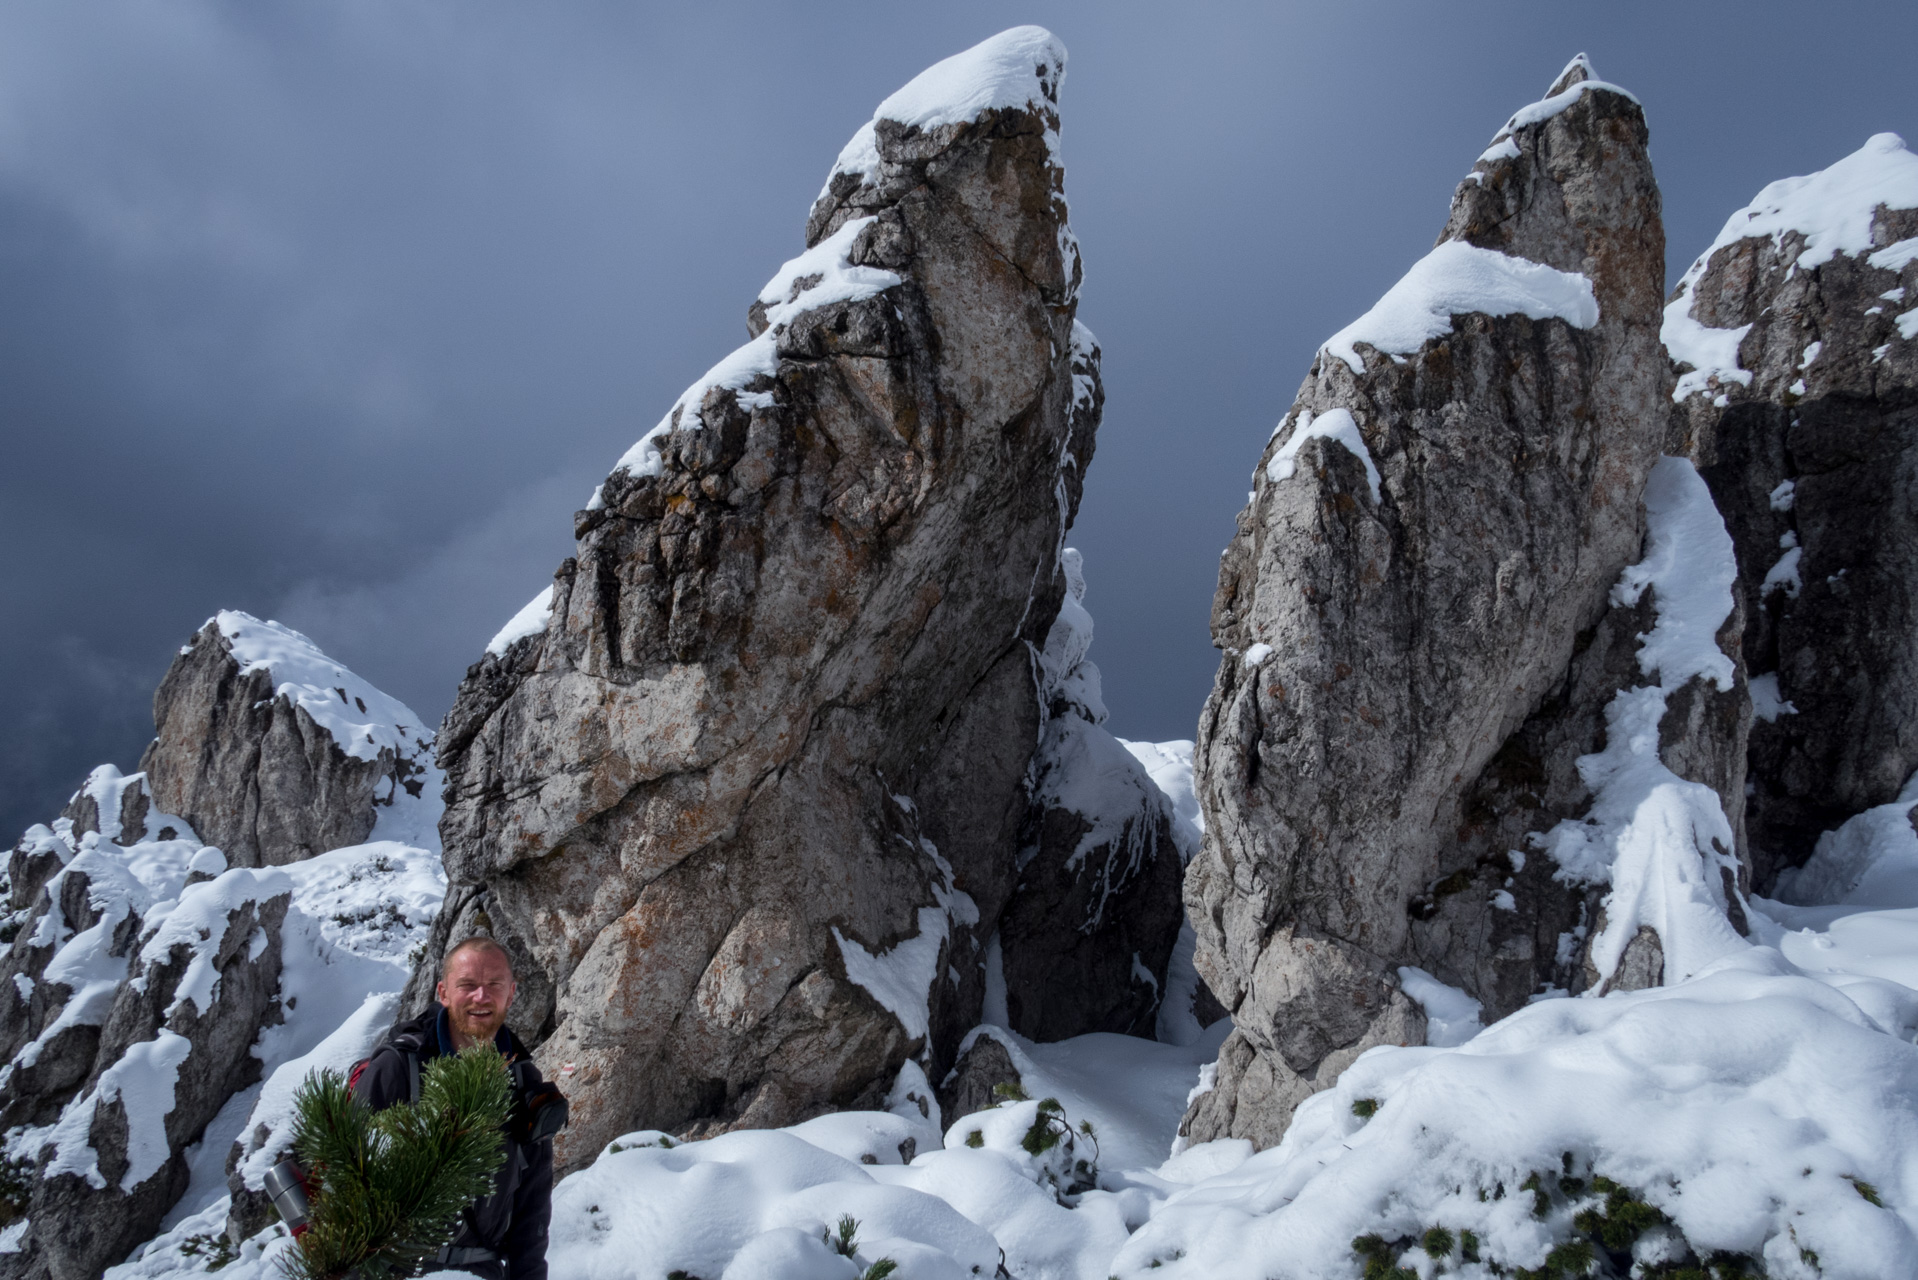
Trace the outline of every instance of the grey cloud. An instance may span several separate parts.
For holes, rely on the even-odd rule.
[[[878,101],[921,67],[1016,22],[1044,22],[1070,46],[1064,147],[1088,276],[1082,315],[1105,344],[1109,410],[1074,541],[1085,553],[1113,727],[1127,737],[1189,737],[1214,666],[1205,623],[1216,566],[1259,448],[1323,338],[1360,313],[1432,241],[1452,187],[1499,123],[1581,49],[1648,102],[1676,268],[1765,181],[1823,166],[1880,129],[1918,131],[1904,64],[1918,32],[1911,5],[1861,2],[1824,23],[1787,4],[1321,6],[1040,3],[666,6],[355,1],[297,7],[226,0],[23,0],[0,9],[0,592],[0,826],[49,817],[92,763],[138,756],[149,693],[175,647],[217,607],[279,615],[428,715],[445,705],[466,662],[565,554],[570,513],[602,473],[695,376],[744,337],[744,306],[788,255],[832,157]]]

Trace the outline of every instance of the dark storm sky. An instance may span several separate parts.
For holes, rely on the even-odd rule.
[[[1580,50],[1646,103],[1665,201],[1672,277],[1767,180],[1824,167],[1887,128],[1918,140],[1914,4],[1009,4],[522,4],[413,0],[297,4],[12,0],[0,21],[0,830],[50,818],[94,762],[131,767],[150,732],[150,694],[175,649],[211,611],[229,606],[284,620],[433,720],[444,713],[462,669],[570,550],[570,516],[611,464],[704,368],[745,338],[745,304],[800,243],[804,216],[839,148],[883,97],[928,64],[1020,21],[1047,24],[1071,49],[1063,113],[1069,196],[1088,271],[1080,315],[1102,339],[1109,401],[1078,527],[1114,730],[1131,738],[1190,737],[1215,664],[1205,625],[1217,562],[1261,448],[1323,338],[1367,308],[1433,241],[1455,184],[1501,123]]]

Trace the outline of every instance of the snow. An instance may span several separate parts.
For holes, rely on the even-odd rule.
[[[1782,481],[1769,492],[1768,499],[1770,510],[1781,512],[1791,511],[1795,501],[1795,481],[1787,479]]]
[[[1840,255],[1853,256],[1873,251],[1873,221],[1878,206],[1901,209],[1918,207],[1918,160],[1895,133],[1877,133],[1862,148],[1817,174],[1778,180],[1762,189],[1749,205],[1732,214],[1711,244],[1686,272],[1665,309],[1661,337],[1674,362],[1692,367],[1679,376],[1674,401],[1733,382],[1750,387],[1753,375],[1739,366],[1738,347],[1751,326],[1716,330],[1692,318],[1693,291],[1719,250],[1744,239],[1768,238],[1782,250],[1786,235],[1797,233],[1804,241],[1792,269],[1812,269]],[[1900,270],[1918,250],[1906,250],[1909,240],[1871,252],[1870,265]]]
[[[1393,357],[1416,353],[1425,342],[1452,332],[1452,316],[1477,312],[1495,317],[1521,313],[1535,320],[1557,318],[1584,330],[1596,325],[1600,311],[1589,278],[1458,241],[1446,241],[1422,258],[1364,315],[1334,335],[1320,349],[1343,360],[1355,375],[1366,369],[1356,346],[1363,343]]]
[[[1895,323],[1902,339],[1909,340],[1918,337],[1918,307],[1895,316]]]
[[[1779,559],[1768,571],[1761,584],[1760,593],[1761,600],[1777,591],[1784,591],[1789,598],[1796,599],[1802,590],[1800,567],[1802,548],[1792,545],[1782,553]]]
[[[185,888],[174,907],[155,907],[145,918],[146,936],[138,957],[139,973],[129,983],[136,990],[144,990],[146,968],[166,963],[175,948],[185,949],[188,965],[179,979],[174,1000],[164,1012],[169,1019],[183,1004],[191,1004],[197,1017],[209,1012],[218,993],[219,975],[216,964],[224,945],[228,918],[250,903],[257,908],[273,897],[291,893],[292,880],[281,870],[236,868],[224,872],[215,879]],[[256,923],[254,931],[258,945],[264,946],[265,934]]]
[[[1267,481],[1276,483],[1290,478],[1295,473],[1297,453],[1307,440],[1317,438],[1331,440],[1341,445],[1363,463],[1372,499],[1376,504],[1381,497],[1379,473],[1350,410],[1335,407],[1315,417],[1308,411],[1303,411],[1290,437],[1273,456],[1266,468]],[[1247,656],[1248,665],[1257,665],[1251,659],[1251,649]]]
[[[1704,483],[1689,460],[1666,457],[1654,467],[1645,492],[1647,531],[1645,559],[1624,571],[1611,597],[1616,605],[1634,605],[1650,587],[1657,617],[1652,631],[1640,637],[1639,669],[1659,683],[1620,691],[1607,706],[1605,749],[1577,760],[1578,772],[1595,797],[1585,818],[1564,821],[1535,839],[1559,864],[1554,877],[1570,883],[1608,884],[1604,928],[1592,942],[1591,959],[1602,978],[1609,978],[1641,926],[1655,930],[1663,949],[1665,982],[1677,982],[1748,946],[1727,921],[1723,871],[1736,873],[1735,840],[1715,791],[1676,776],[1659,757],[1659,730],[1669,695],[1694,678],[1708,679],[1722,691],[1733,687],[1735,664],[1718,647],[1714,636],[1730,614],[1736,569],[1731,542]]]
[[[875,219],[868,217],[850,220],[835,233],[782,266],[758,297],[765,306],[766,330],[725,357],[685,390],[660,421],[622,456],[612,470],[640,477],[658,476],[663,468],[659,442],[673,430],[694,430],[703,426],[701,404],[710,390],[725,389],[733,392],[743,409],[771,406],[771,392],[747,390],[754,381],[772,378],[778,370],[777,337],[800,315],[824,306],[871,297],[901,283],[901,277],[887,270],[851,264],[846,258],[858,236]]]
[[[928,1031],[930,992],[948,936],[947,914],[940,907],[922,907],[917,910],[917,932],[884,951],[870,952],[856,941],[845,937],[835,925],[831,932],[838,943],[848,980],[865,989],[883,1007],[895,1015],[909,1039],[920,1040]]]
[[[1466,1043],[1482,1030],[1482,1004],[1461,989],[1444,984],[1424,969],[1404,965],[1397,970],[1402,990],[1423,1009],[1428,1020],[1426,1044],[1436,1047],[1451,1047]]]
[[[1555,84],[1576,67],[1583,66],[1587,78],[1561,92],[1529,105],[1513,115],[1494,138],[1494,145],[1521,129],[1544,121],[1561,114],[1589,92],[1604,91],[1618,94],[1637,104],[1638,99],[1627,90],[1599,79],[1587,56],[1581,53],[1572,60],[1554,81]]]
[[[1045,807],[1075,813],[1086,826],[1065,867],[1094,879],[1099,891],[1089,899],[1086,917],[1068,924],[1088,932],[1101,924],[1109,897],[1129,881],[1154,851],[1158,817],[1165,817],[1185,858],[1190,831],[1182,831],[1167,797],[1137,753],[1102,727],[1108,713],[1102,698],[1098,668],[1086,656],[1093,637],[1093,620],[1083,603],[1087,588],[1081,554],[1074,548],[1064,548],[1059,559],[1068,587],[1035,666],[1042,721],[1039,744],[1029,769],[1028,784],[1036,801]],[[1091,855],[1104,848],[1106,857],[1095,862]],[[1028,848],[1020,856],[1028,859],[1035,850]]]
[[[118,1185],[128,1193],[159,1171],[170,1155],[164,1120],[173,1109],[178,1070],[192,1048],[187,1038],[163,1029],[154,1040],[131,1045],[122,1058],[103,1072],[95,1087],[70,1102],[53,1128],[50,1140],[53,1152],[41,1176],[69,1174],[85,1178],[94,1188],[104,1189],[107,1184],[89,1139],[96,1108],[118,1100],[125,1114],[128,1130],[126,1157],[129,1164]]]
[[[974,899],[954,886],[952,869],[930,840],[921,837],[919,845],[937,872],[931,886],[938,905],[919,908],[916,913],[916,932],[883,952],[872,952],[834,926],[832,930],[848,979],[865,990],[898,1019],[909,1040],[923,1040],[929,1027],[931,990],[937,978],[952,923],[976,924],[980,916]]]
[[[554,585],[549,584],[513,616],[487,644],[485,653],[501,657],[517,641],[543,632],[548,625],[555,591]]]
[[[973,120],[989,110],[1030,109],[1046,114],[1054,108],[1067,61],[1064,45],[1046,29],[1029,25],[1009,29],[926,69],[879,104],[872,120],[860,128],[838,157],[832,173],[867,175],[880,164],[874,125],[882,119],[926,130]],[[1047,139],[1057,153],[1055,134]]]
[[[1912,237],[1892,244],[1869,255],[1867,261],[1870,266],[1889,271],[1902,271],[1905,266],[1918,259],[1918,237]],[[1889,291],[1898,295],[1893,301],[1902,301],[1902,289]]]
[[[1242,665],[1248,668],[1256,668],[1261,665],[1275,652],[1274,647],[1264,641],[1249,646],[1242,656],[1241,661]]]
[[[1203,819],[1197,794],[1193,760],[1195,745],[1192,740],[1174,740],[1155,743],[1122,740],[1121,742],[1145,768],[1150,778],[1170,802],[1173,812],[1175,837],[1178,841],[1183,861],[1188,863],[1198,851],[1203,831]]]
[[[276,694],[303,708],[314,721],[330,733],[345,755],[362,760],[375,760],[383,749],[400,756],[427,755],[432,733],[412,710],[324,655],[307,637],[274,621],[262,621],[241,611],[223,610],[213,618],[245,675],[261,669],[269,673]]]
[[[1777,672],[1773,672],[1749,677],[1748,687],[1755,717],[1768,723],[1775,723],[1780,715],[1797,714],[1797,708],[1780,694]]]
[[[1762,1253],[1770,1275],[1810,1276],[1797,1250],[1814,1249],[1827,1276],[1906,1274],[1918,1265],[1910,1217],[1871,1206],[1850,1179],[1901,1187],[1918,1171],[1918,1116],[1910,1105],[1918,1085],[1918,1048],[1883,1032],[1838,990],[1795,971],[1776,951],[1754,947],[1683,986],[1595,1000],[1551,1000],[1528,1006],[1457,1049],[1376,1048],[1359,1059],[1333,1089],[1306,1101],[1282,1143],[1224,1175],[1172,1196],[1121,1250],[1110,1271],[1124,1279],[1311,1277],[1354,1273],[1351,1241],[1362,1233],[1415,1237],[1434,1224],[1476,1232],[1482,1256],[1510,1267],[1536,1267],[1569,1226],[1572,1206],[1555,1206],[1541,1222],[1519,1184],[1533,1171],[1557,1175],[1568,1152],[1579,1176],[1601,1173],[1645,1194],[1698,1246]],[[1351,1110],[1362,1099],[1378,1104],[1369,1120]],[[1458,1275],[1489,1276],[1490,1268],[1461,1266]]]

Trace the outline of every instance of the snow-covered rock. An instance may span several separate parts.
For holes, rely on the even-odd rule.
[[[408,709],[334,664],[297,633],[235,613],[221,613],[180,654],[155,700],[161,734],[134,775],[97,767],[53,825],[29,828],[9,860],[9,943],[0,995],[0,1117],[7,1159],[31,1173],[14,1249],[0,1248],[0,1275],[89,1280],[152,1234],[185,1195],[196,1211],[225,1190],[223,1164],[262,1077],[304,1040],[323,1036],[344,1019],[340,982],[353,1005],[384,989],[387,1014],[443,893],[432,827],[438,811],[438,772],[424,759],[432,738]],[[199,805],[217,784],[234,787],[233,804],[202,803],[201,816],[252,842],[252,862],[237,866],[188,819],[165,809],[180,798]],[[404,922],[405,944],[374,966],[365,938],[342,965],[323,943],[328,932],[363,933],[365,921]],[[312,842],[362,836],[376,826],[425,838],[428,848],[388,841],[314,858]],[[344,861],[374,895],[323,887]],[[368,864],[412,870],[405,886]],[[306,1015],[295,1028],[283,1021],[294,1008]]]
[[[1894,134],[1880,134],[1824,171],[1772,183],[1733,216],[1680,282],[1665,312],[1663,338],[1677,369],[1674,442],[1695,456],[1731,531],[1748,608],[1742,639],[1760,721],[1752,727],[1746,821],[1758,887],[1767,893],[1781,871],[1805,862],[1823,834],[1853,816],[1893,800],[1918,762],[1918,655],[1910,624],[1918,603],[1918,417],[1918,160]]]
[[[409,709],[326,656],[298,631],[236,611],[222,611],[203,626],[172,664],[154,698],[156,737],[140,761],[156,805],[184,817],[201,838],[225,851],[231,866],[283,865],[379,835],[418,843],[429,839],[438,817],[440,781],[431,763],[432,731]]]
[[[622,1132],[777,1125],[882,1096],[908,1057],[941,1073],[985,1001],[987,945],[1014,887],[1031,760],[1043,719],[1032,668],[1067,589],[1060,558],[1101,410],[1096,345],[1074,319],[1080,265],[1068,226],[1056,137],[1064,50],[1046,31],[1019,27],[940,64],[888,100],[839,161],[807,224],[806,250],[776,273],[749,308],[749,341],[700,377],[620,461],[576,519],[577,555],[562,565],[547,605],[526,609],[470,672],[443,729],[449,906],[408,1000],[425,1003],[433,963],[450,940],[485,928],[518,956],[521,994],[514,1022],[574,1104],[558,1162],[572,1168]]]
[[[1659,457],[1670,386],[1658,344],[1664,240],[1640,105],[1577,59],[1540,103],[1516,114],[1457,190],[1440,244],[1363,318],[1327,342],[1254,472],[1254,495],[1222,560],[1212,634],[1225,655],[1200,725],[1197,768],[1206,839],[1184,885],[1199,971],[1236,1019],[1211,1089],[1195,1099],[1188,1136],[1278,1142],[1296,1106],[1374,1045],[1424,1044],[1429,1013],[1403,989],[1399,970],[1417,970],[1498,1019],[1546,987],[1639,986],[1662,972],[1648,952],[1681,908],[1656,897],[1682,881],[1691,902],[1723,900],[1715,836],[1736,869],[1735,805],[1748,701],[1713,632],[1735,605],[1723,581],[1699,604],[1669,598],[1668,554],[1648,545],[1641,570],[1641,495]],[[1702,486],[1673,472],[1684,520],[1716,522]],[[1557,827],[1556,851],[1588,838],[1593,857],[1569,871],[1539,840]],[[1638,922],[1654,932],[1623,964],[1615,936],[1636,939]],[[1713,654],[1707,678],[1689,661],[1699,645]]]

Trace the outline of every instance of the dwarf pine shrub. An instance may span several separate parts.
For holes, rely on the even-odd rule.
[[[412,1273],[451,1238],[461,1210],[491,1190],[494,1175],[504,1159],[502,1128],[510,1108],[510,1081],[498,1050],[487,1044],[426,1063],[417,1103],[399,1103],[375,1114],[353,1097],[343,1076],[330,1070],[309,1077],[296,1095],[293,1147],[306,1172],[311,1210],[310,1225],[287,1256],[286,1270],[293,1280],[339,1280],[351,1273],[361,1280],[392,1280]]]

